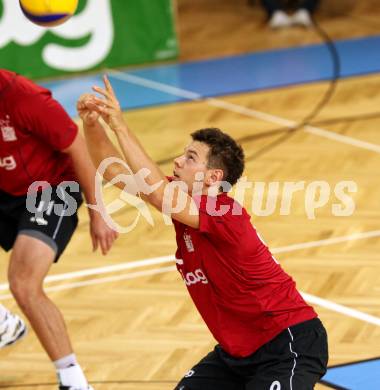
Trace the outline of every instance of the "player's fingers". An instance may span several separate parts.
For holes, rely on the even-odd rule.
[[[107,116],[111,115],[114,111],[114,109],[112,108],[108,108],[106,105],[92,101],[93,102],[89,102],[86,104],[87,108],[96,112],[97,112],[102,115]]]
[[[97,104],[89,102],[85,105],[86,109],[92,111],[90,112],[94,112],[98,114],[101,114],[101,106],[100,108]]]
[[[111,117],[111,116],[114,112],[114,110],[106,107],[100,107],[99,110],[100,110],[100,114],[101,114],[103,118]]]
[[[83,102],[83,105],[89,108],[92,107],[93,107],[97,105],[94,98],[90,99],[89,99]]]
[[[107,243],[107,238],[104,236],[99,238],[101,250],[103,255],[106,255],[109,249],[108,242]]]
[[[106,87],[106,89],[112,96],[112,97],[116,98],[116,96],[115,94],[112,86],[107,75],[105,75],[107,74],[103,75],[103,80]]]
[[[98,246],[98,242],[97,238],[95,234],[91,234],[92,244],[93,252],[95,252],[97,250]]]
[[[105,100],[97,97],[94,97],[92,100],[92,102],[97,104],[101,106],[107,106],[111,108],[114,108],[115,106],[114,102]]]
[[[108,246],[109,251],[112,247],[112,246],[118,235],[112,228],[108,233],[107,237],[108,245]]]
[[[120,110],[120,106],[119,102],[116,97],[111,96],[109,93],[101,89],[98,89],[98,87],[94,87],[95,91],[102,95],[107,99],[105,100],[104,100],[96,96],[93,97],[94,100],[98,102],[103,102],[103,103],[115,108],[115,109]]]
[[[83,99],[83,101],[78,101],[76,107],[78,111],[82,111],[86,110],[87,106],[86,108],[86,103]]]
[[[78,102],[79,104],[79,102],[83,102],[87,100],[88,98],[92,96],[92,95],[88,93],[84,93],[86,94],[83,94],[79,97]]]
[[[112,101],[114,100],[114,96],[108,91],[102,88],[97,86],[93,86],[93,90],[103,96]]]
[[[110,250],[112,246],[115,239],[114,238],[113,234],[111,233],[112,234],[108,234],[107,239],[107,246],[108,250]]]

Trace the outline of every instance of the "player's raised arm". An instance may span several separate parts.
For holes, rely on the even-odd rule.
[[[120,159],[122,159],[121,155],[108,137],[103,127],[99,121],[100,116],[99,113],[94,110],[89,109],[86,104],[86,102],[92,99],[92,95],[88,94],[83,94],[79,99],[77,103],[77,110],[80,117],[82,119],[84,132],[87,145],[90,155],[95,167],[98,167],[106,158],[113,157]],[[119,174],[129,174],[129,172],[120,164],[113,163],[113,164],[108,165],[104,175],[105,179],[110,181]],[[119,182],[114,184],[122,189],[124,188],[123,183]]]
[[[125,121],[121,109],[110,82],[106,76],[104,76],[104,88],[94,87],[94,91],[102,95],[102,99],[94,95],[86,97],[83,101],[88,110],[95,111],[99,114],[115,134],[119,143],[121,150],[129,167],[134,174],[138,174],[143,169],[148,170],[149,175],[145,176],[144,180],[148,188],[156,188],[153,192],[147,193],[143,196],[148,202],[161,211],[165,209],[175,210],[178,202],[177,198],[180,196],[185,197],[182,208],[175,212],[170,213],[173,218],[190,226],[197,228],[199,225],[199,217],[194,206],[194,202],[190,196],[186,193],[182,192],[177,189],[171,192],[169,199],[165,199],[165,188],[170,183],[156,163],[151,159],[142,146]],[[99,138],[99,142],[94,142],[89,144],[90,149],[97,149],[96,153],[104,158],[108,155],[112,153],[107,142],[105,142],[103,136],[107,137],[104,133],[103,128],[101,135],[98,126],[93,129],[98,134],[94,136]],[[90,127],[87,128],[86,136],[92,137],[95,135],[89,133]],[[112,174],[105,178],[110,181]]]

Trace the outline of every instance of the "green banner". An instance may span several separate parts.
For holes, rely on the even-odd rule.
[[[36,26],[25,18],[20,9],[18,0],[0,0],[0,67],[11,70],[32,78],[48,77],[75,72],[82,72],[99,68],[124,66],[174,58],[178,55],[178,47],[176,35],[173,0],[80,0],[77,12],[70,20],[60,26],[52,28],[47,28]]]

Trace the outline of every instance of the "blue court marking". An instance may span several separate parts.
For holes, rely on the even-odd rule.
[[[172,65],[151,66],[146,68],[131,70],[125,73],[197,93],[204,97],[213,97],[287,86],[328,80],[332,77],[333,67],[331,55],[324,44],[301,47],[259,52],[249,54],[203,61],[198,61]],[[344,40],[335,42],[341,61],[341,78],[380,72],[380,35],[358,39]],[[123,109],[131,109],[172,103],[189,100],[172,94],[133,84],[113,77],[112,82]],[[93,84],[101,85],[101,74],[93,76],[83,76],[67,80],[42,84],[53,90],[53,94],[64,106],[71,115],[76,115],[75,106],[76,100],[80,94],[86,91],[90,91]]]
[[[322,384],[330,385],[334,388],[353,390],[380,390],[380,358],[368,360],[329,368],[326,375],[323,377]]]

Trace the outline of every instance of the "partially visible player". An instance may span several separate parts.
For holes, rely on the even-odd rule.
[[[44,292],[43,282],[53,263],[58,261],[77,226],[77,209],[82,202],[80,186],[89,204],[95,204],[95,169],[91,161],[84,139],[78,132],[78,128],[57,101],[53,99],[50,92],[27,79],[10,71],[0,69],[0,244],[6,251],[13,249],[10,258],[8,276],[11,292],[33,328],[40,341],[56,368],[60,384],[59,390],[84,390],[91,389],[77,361],[71,345],[62,314]],[[103,255],[108,252],[117,236],[116,232],[108,227],[99,213],[89,209],[90,225],[90,234],[94,251],[100,245]],[[28,200],[29,208],[25,207]]]
[[[148,187],[157,189],[143,197],[160,211],[170,210],[176,232],[177,250],[177,267],[200,314],[218,343],[214,350],[193,367],[177,386],[175,390],[310,390],[325,372],[328,358],[326,331],[313,308],[306,303],[298,291],[292,278],[284,272],[260,238],[250,221],[250,217],[244,208],[227,195],[228,187],[236,183],[244,170],[244,154],[240,146],[228,135],[217,129],[211,128],[195,131],[182,156],[174,160],[172,184],[147,154],[125,122],[119,104],[109,81],[105,76],[105,89],[94,87],[95,91],[103,95],[104,99],[89,95],[82,96],[78,103],[78,111],[84,123],[85,134],[95,166],[108,157],[119,156],[98,119],[99,114],[115,133],[126,161],[135,175],[142,169],[148,169],[150,173],[145,179]],[[122,171],[114,165],[105,172],[105,178],[111,182]],[[124,188],[124,182],[118,186]]]

